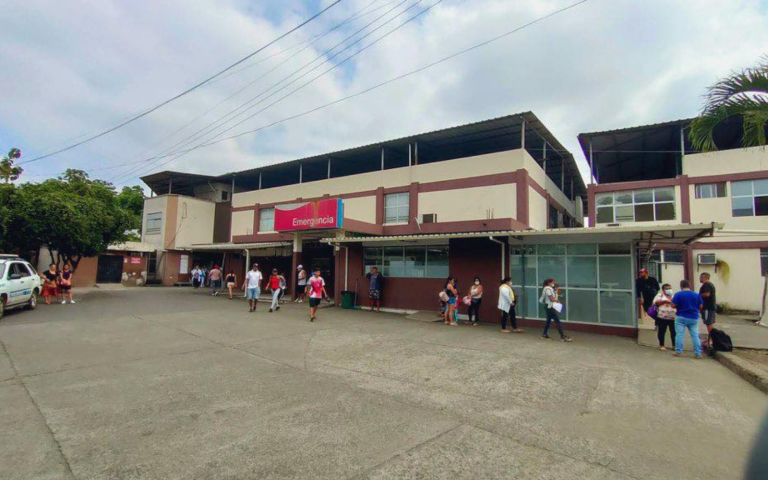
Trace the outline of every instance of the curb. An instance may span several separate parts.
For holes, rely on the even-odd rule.
[[[768,373],[752,365],[752,363],[732,353],[726,352],[717,352],[715,358],[724,365],[748,382],[768,395]]]

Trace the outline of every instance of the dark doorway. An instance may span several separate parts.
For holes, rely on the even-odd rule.
[[[97,280],[96,278],[97,283],[120,283],[122,278],[123,264],[123,256],[107,255],[100,255],[98,259]]]
[[[317,267],[321,270],[321,275],[325,281],[326,285],[326,291],[329,296],[333,297],[335,293],[334,288],[334,274],[335,267],[333,247],[317,242],[306,242],[303,246],[303,251],[302,258],[304,267],[309,269],[310,276]]]

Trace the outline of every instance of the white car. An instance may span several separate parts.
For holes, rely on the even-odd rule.
[[[36,308],[38,296],[42,289],[42,280],[32,265],[18,256],[12,255],[0,255],[0,320],[3,317],[6,309],[25,307],[32,309]]]

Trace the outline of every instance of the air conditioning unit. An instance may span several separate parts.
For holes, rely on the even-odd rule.
[[[433,213],[431,214],[423,214],[422,217],[422,222],[420,222],[424,224],[433,223],[437,223],[437,215]]]
[[[716,265],[717,261],[716,256],[716,254],[712,253],[704,253],[702,254],[698,254],[698,264],[701,265]]]

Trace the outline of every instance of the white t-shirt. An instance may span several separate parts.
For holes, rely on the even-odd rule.
[[[543,290],[542,296],[546,304],[547,308],[552,308],[554,304],[557,299],[557,295],[555,292],[553,287],[545,286]],[[551,297],[554,297],[556,299],[555,301],[551,300]]]
[[[261,271],[256,271],[250,270],[246,276],[248,284],[247,283],[248,288],[259,288],[261,284],[263,277]]]
[[[298,285],[301,286],[305,286],[307,281],[306,278],[306,270],[302,270],[298,272]]]

